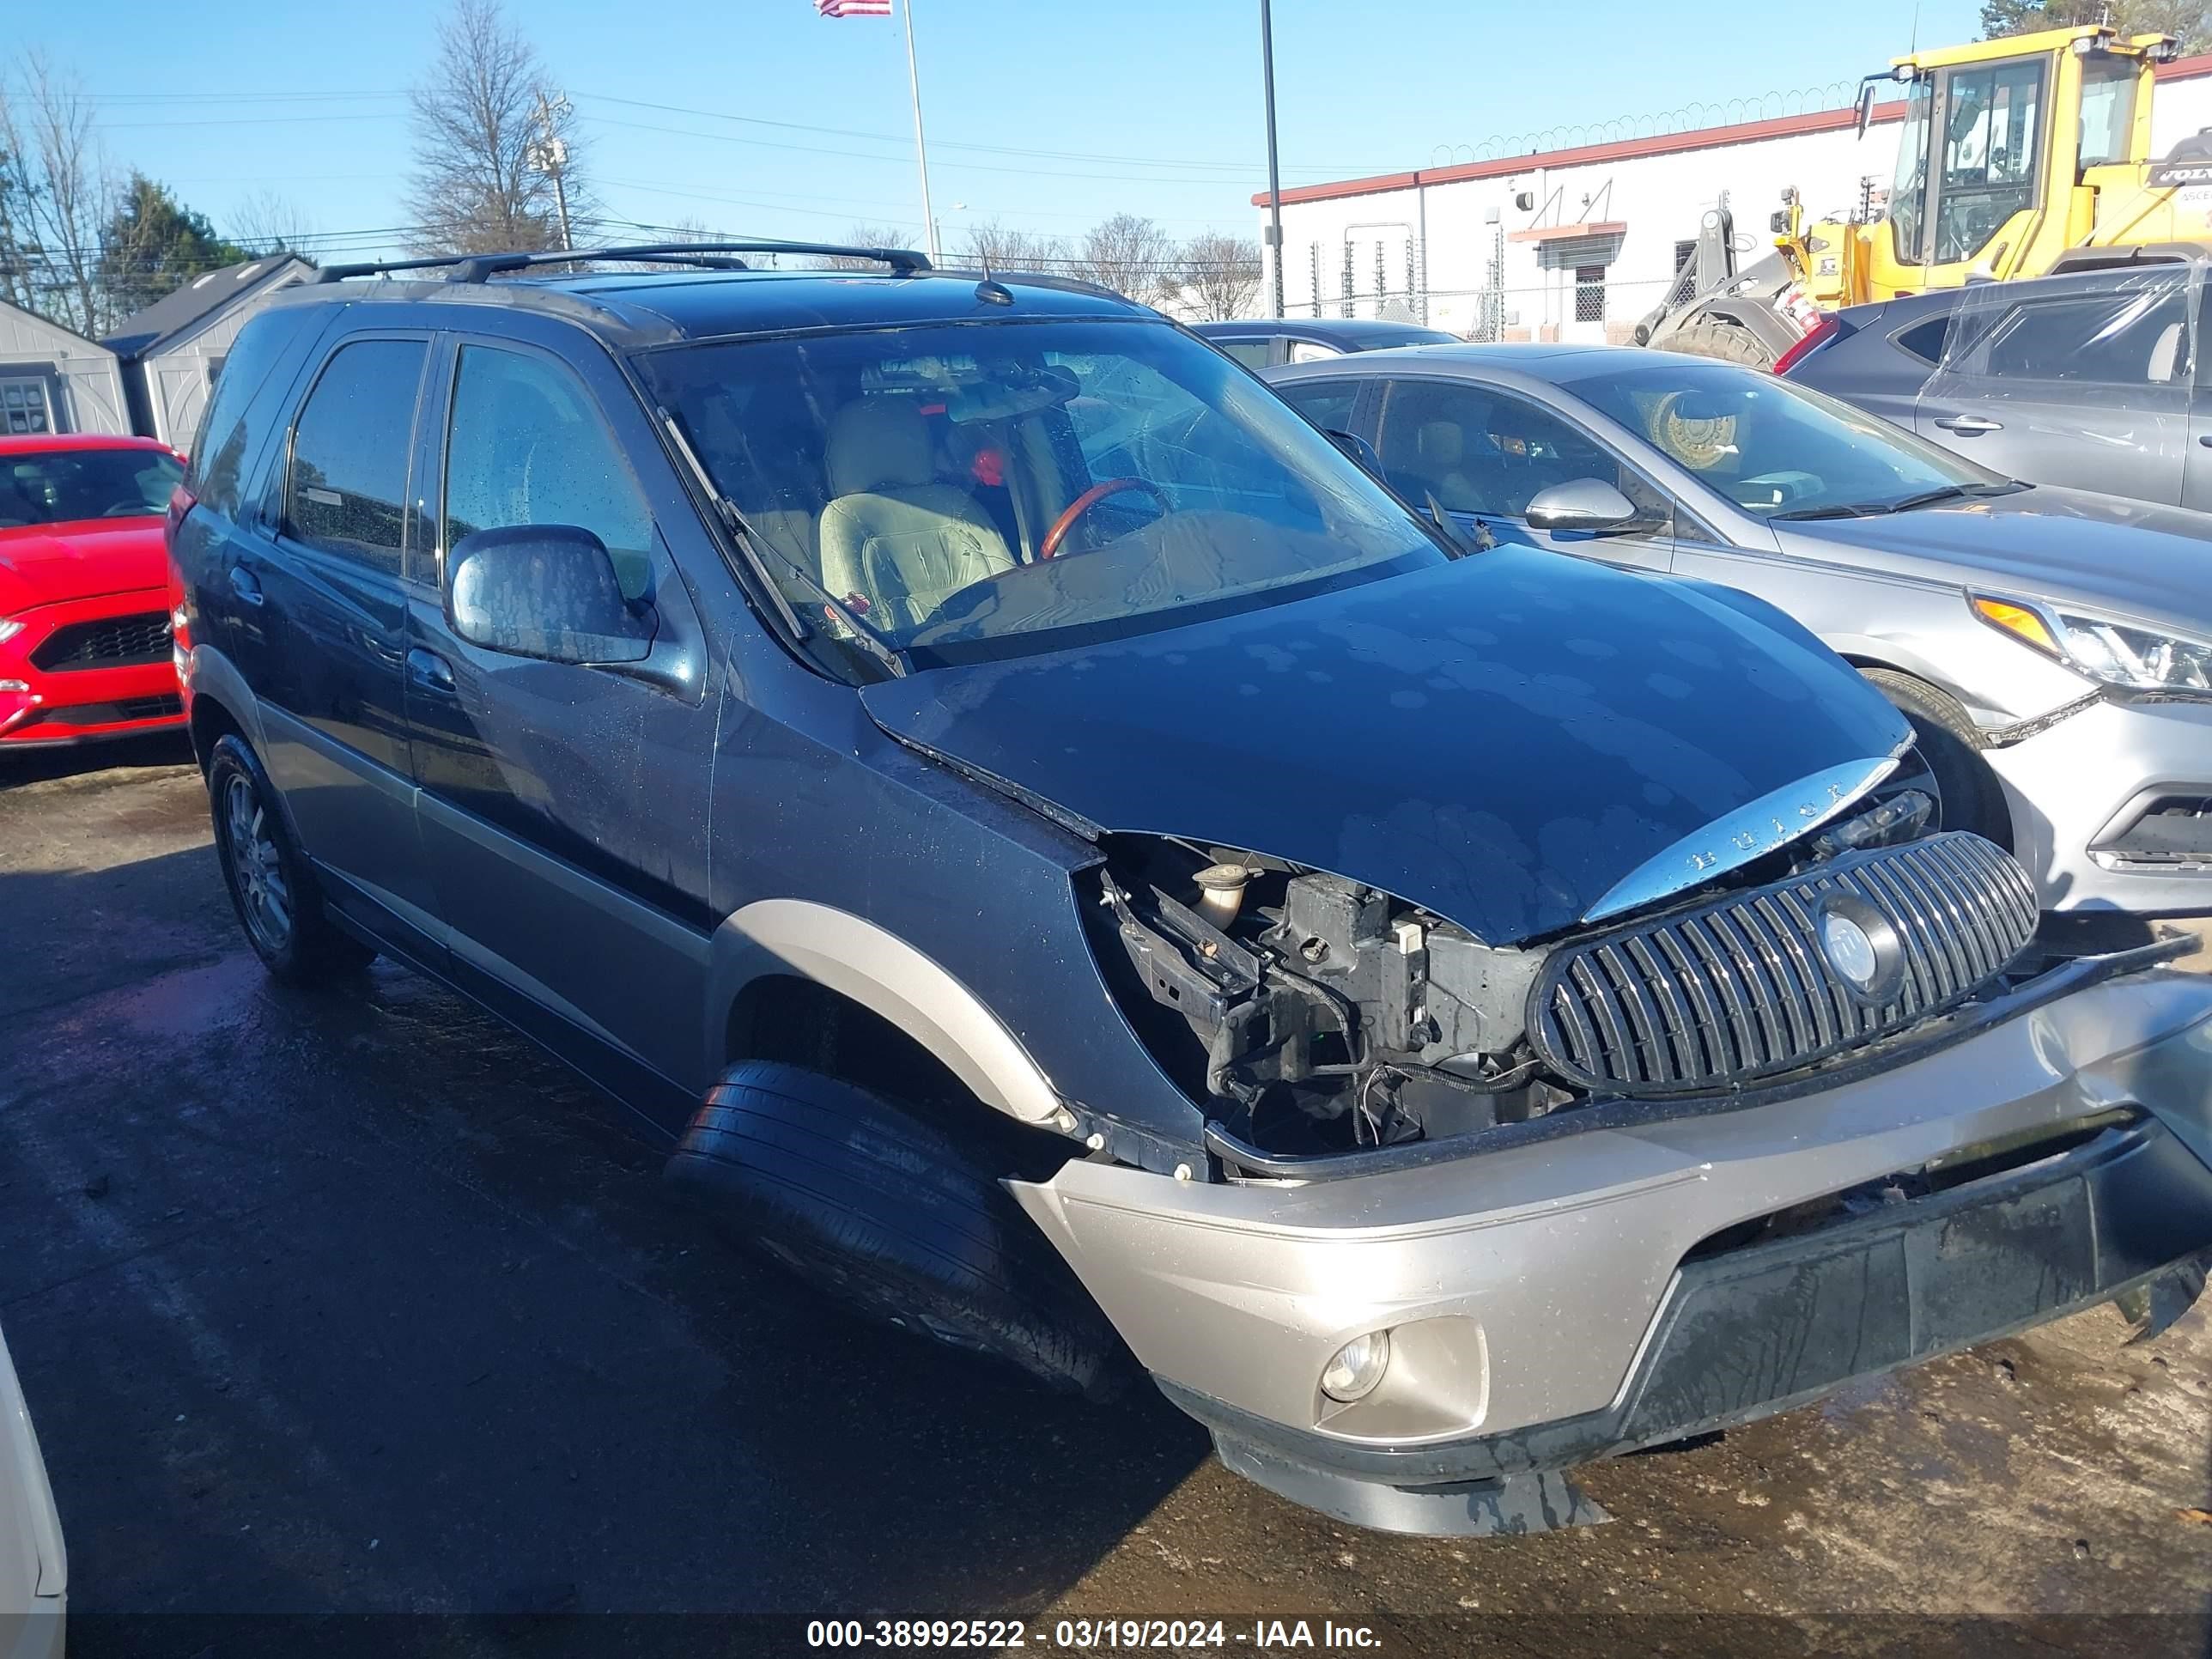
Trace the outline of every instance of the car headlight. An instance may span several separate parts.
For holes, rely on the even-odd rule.
[[[27,624],[20,621],[0,620],[0,643],[3,643],[22,631]]]
[[[2136,689],[2182,690],[2212,694],[2212,642],[2049,606],[2035,606],[1977,594],[1970,599],[1976,614],[1990,624],[2102,683]]]

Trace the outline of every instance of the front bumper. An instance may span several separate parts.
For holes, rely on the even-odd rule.
[[[169,600],[159,588],[40,605],[12,618],[27,625],[0,646],[0,749],[42,746],[131,735],[179,726],[185,719],[176,668],[165,640],[158,658],[102,666],[97,659],[83,665],[49,666],[56,644],[92,625],[131,617],[166,616]]]
[[[2026,738],[1983,752],[2005,791],[2014,828],[2014,852],[2034,881],[2045,910],[2066,912],[2118,910],[2159,916],[2212,913],[2212,841],[2202,860],[2152,863],[2124,856],[2126,834],[2142,805],[2155,795],[2212,797],[2212,702],[2190,700],[2118,702],[2103,698]]]
[[[1301,1185],[1182,1182],[1115,1166],[1080,1162],[1017,1193],[1171,1398],[1208,1423],[1229,1465],[1303,1501],[1371,1526],[1460,1531],[1477,1482],[1574,1463],[1790,1407],[1849,1380],[2027,1327],[2113,1295],[2212,1246],[2212,980],[2157,970],[2092,986],[1906,1065],[1821,1092],[1731,1113],[1605,1129],[1402,1171]],[[1732,1251],[1715,1245],[1731,1229],[1991,1143],[2027,1140],[2055,1150],[1919,1199]],[[1320,1393],[1320,1372],[1343,1343],[1378,1328],[1391,1333],[1392,1364],[1372,1395],[1344,1407]]]

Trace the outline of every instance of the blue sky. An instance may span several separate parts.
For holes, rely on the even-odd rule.
[[[1448,149],[1516,136],[1526,150],[1558,129],[1853,80],[1906,47],[1972,38],[1973,0],[1873,0],[1789,15],[1765,0],[1712,0],[1694,13],[1615,0],[1556,6],[1404,0],[1389,6],[1278,0],[1274,9],[1280,147],[1285,185],[1431,164]],[[600,194],[614,216],[656,225],[694,218],[721,230],[836,239],[858,221],[921,234],[902,39],[896,20],[818,20],[809,0],[509,0],[509,8],[583,118]],[[973,219],[1068,234],[1120,210],[1151,215],[1180,237],[1212,226],[1250,232],[1249,195],[1264,183],[1256,0],[1128,0],[1098,7],[1054,0],[920,0],[915,16],[936,208],[948,242]],[[162,0],[98,0],[68,7],[18,0],[14,33],[74,69],[95,96],[109,160],[162,179],[218,223],[257,191],[288,197],[336,251],[355,255],[397,244],[409,155],[404,91],[431,52],[441,0],[203,9],[186,16]]]

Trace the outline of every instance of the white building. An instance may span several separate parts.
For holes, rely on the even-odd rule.
[[[132,429],[181,448],[191,443],[202,413],[229,348],[248,318],[277,292],[313,276],[315,268],[297,256],[283,253],[203,274],[118,323],[103,343],[122,359]]]
[[[1785,187],[1795,186],[1814,218],[1844,217],[1871,191],[1878,201],[1890,181],[1905,106],[1901,100],[1879,106],[1864,138],[1855,137],[1855,109],[1826,110],[1284,190],[1282,196],[1285,307],[1290,316],[1379,316],[1423,323],[1475,338],[1620,341],[1665,295],[1694,244],[1701,218],[1727,193],[1740,244],[1748,236],[1759,258]],[[2212,123],[2212,54],[2161,66],[2154,118],[2154,155]],[[1271,279],[1262,284],[1260,307],[1271,305]],[[1265,225],[1267,196],[1253,197]]]
[[[121,366],[114,352],[60,325],[0,301],[0,435],[36,435],[49,433],[125,434],[131,430]]]

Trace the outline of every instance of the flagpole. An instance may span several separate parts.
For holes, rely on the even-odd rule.
[[[941,262],[939,233],[931,203],[923,121],[915,57],[910,0],[905,0],[901,8],[904,21],[925,233],[927,252],[933,264]]]

